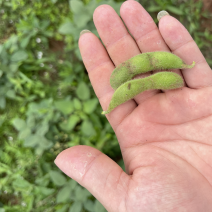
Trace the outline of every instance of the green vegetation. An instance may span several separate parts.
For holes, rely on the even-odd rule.
[[[69,147],[81,144],[89,145],[99,149],[117,162],[123,164],[118,143],[113,131],[105,117],[101,115],[101,108],[91,86],[85,69],[83,65],[78,47],[78,40],[80,31],[87,28],[97,35],[92,18],[93,11],[99,5],[105,3],[109,4],[118,12],[120,6],[123,1],[113,0],[104,1],[100,0],[73,0],[37,0],[33,1],[21,0],[0,0],[0,101],[0,212],[55,212],[105,211],[99,202],[86,190],[60,172],[53,162],[58,153]],[[158,12],[165,9],[180,20],[187,28],[206,57],[208,62],[212,65],[211,51],[212,35],[211,21],[212,17],[210,13],[203,10],[203,5],[201,1],[190,0],[186,1],[176,0],[143,0],[139,2],[151,13],[157,23],[156,17]]]

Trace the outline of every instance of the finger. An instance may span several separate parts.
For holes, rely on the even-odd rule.
[[[199,49],[197,45],[187,30],[178,20],[173,17],[169,16],[165,16],[159,20],[159,29],[165,41],[173,53],[183,59],[185,63],[190,64],[195,60],[196,64],[193,69],[189,69],[181,70],[187,85],[191,88],[197,88],[204,87],[212,85],[212,72],[204,57]]]
[[[79,42],[79,46],[83,61],[86,68],[88,72],[89,77],[95,92],[102,106],[102,109],[106,111],[114,91],[110,85],[109,80],[111,74],[114,68],[114,66],[107,53],[104,47],[98,38],[92,33],[85,33],[80,36]],[[112,127],[115,129],[118,125],[126,116],[132,112],[137,105],[133,100],[121,105],[112,111],[107,117]]]
[[[136,43],[132,37],[128,32],[124,24],[113,8],[107,5],[102,5],[95,10],[94,15],[94,22],[98,32],[102,40],[106,47],[108,53],[109,53],[110,57],[115,65],[116,66],[132,57],[141,53]],[[148,98],[158,93],[158,89],[153,91],[148,91],[141,94],[140,94],[134,98],[137,103],[139,104],[144,101]],[[148,73],[143,75],[139,77],[145,77],[150,75],[150,73]]]
[[[131,34],[134,38],[141,52],[163,51],[170,51],[168,47],[162,37],[157,26],[152,18],[147,11],[143,8],[141,4],[135,1],[125,1],[127,2],[123,3],[120,9],[120,14],[124,22]]]
[[[135,1],[126,1],[122,6],[120,10],[120,13],[122,18],[124,22],[131,34],[134,38],[141,52],[165,51],[170,52],[169,48],[162,37],[158,28],[154,21],[147,11],[143,8],[141,4]],[[182,74],[180,70],[179,69],[175,69],[171,71],[174,72],[182,76]],[[143,97],[140,95],[136,97],[139,99]],[[153,73],[160,72],[158,71],[154,71]]]
[[[137,46],[132,37],[128,32],[122,21],[118,15],[113,8],[108,5],[102,5],[97,8],[94,12],[93,19],[94,19],[94,23],[101,38],[113,62],[116,66],[121,63],[134,56],[141,53]]]
[[[125,211],[123,203],[126,195],[127,187],[130,178],[115,162],[105,155],[96,149],[88,146],[76,146],[65,150],[56,157],[55,163],[64,173],[76,181],[83,186],[93,194],[104,206],[108,211]]]

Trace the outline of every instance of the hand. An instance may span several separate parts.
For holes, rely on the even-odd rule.
[[[184,211],[193,212],[212,212],[212,75],[212,71],[196,44],[188,32],[178,20],[168,15],[161,18],[159,24],[159,29],[144,8],[137,1],[125,1],[122,6],[120,12],[126,27],[111,6],[103,5],[97,8],[94,13],[94,23],[107,50],[93,33],[85,33],[81,35],[79,42],[80,51],[94,89],[103,109],[106,110],[114,92],[109,83],[109,78],[115,66],[142,52],[163,51],[171,51],[189,64],[196,62],[195,68],[184,70],[174,70],[185,79],[185,88],[166,91],[152,90],[140,94],[134,99],[119,106],[107,116],[108,120],[116,133],[122,152],[127,174],[112,160],[97,150],[87,146],[76,146],[63,151],[57,158],[55,162],[62,171],[86,188],[102,203],[109,212],[159,212]],[[126,26],[131,34],[127,31]]]

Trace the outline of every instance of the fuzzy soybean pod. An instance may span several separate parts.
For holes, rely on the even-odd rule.
[[[114,69],[114,70],[111,75],[110,79],[110,83],[113,89],[115,90],[122,84],[130,80],[136,75],[143,73],[144,73],[155,70],[174,69],[183,69],[190,68],[194,67],[195,63],[194,61],[191,65],[189,65],[185,64],[182,59],[172,53],[160,51],[155,51],[157,52],[149,52],[137,55],[122,63]]]
[[[111,100],[107,111],[103,111],[102,114],[106,114],[110,113],[113,109],[127,101],[133,98],[140,93],[147,90],[156,89],[161,89],[166,90],[179,88],[184,86],[184,82],[181,76],[173,72],[159,72],[148,77],[139,79],[130,80],[123,84],[119,87],[118,88],[113,95]]]

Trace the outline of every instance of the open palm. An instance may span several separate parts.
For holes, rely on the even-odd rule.
[[[182,58],[188,64],[196,62],[195,68],[184,70],[174,70],[185,79],[185,88],[166,91],[153,90],[144,92],[113,110],[107,117],[117,136],[121,149],[126,168],[127,174],[114,162],[96,149],[86,146],[76,146],[63,151],[57,158],[55,162],[62,171],[88,189],[105,207],[110,212],[165,211],[197,211],[212,212],[212,97],[212,72],[205,59],[190,35],[180,22],[170,16],[165,16],[160,20],[158,29],[151,17],[137,1],[125,1],[122,6],[120,12],[122,20],[110,6],[104,5],[97,8],[94,13],[94,22],[105,47],[93,33],[85,33],[80,37],[79,46],[83,60],[89,74],[90,80],[104,110],[106,110],[114,91],[109,84],[109,78],[115,66],[136,55],[144,52],[161,51],[170,51]],[[144,74],[140,77],[149,76]]]

